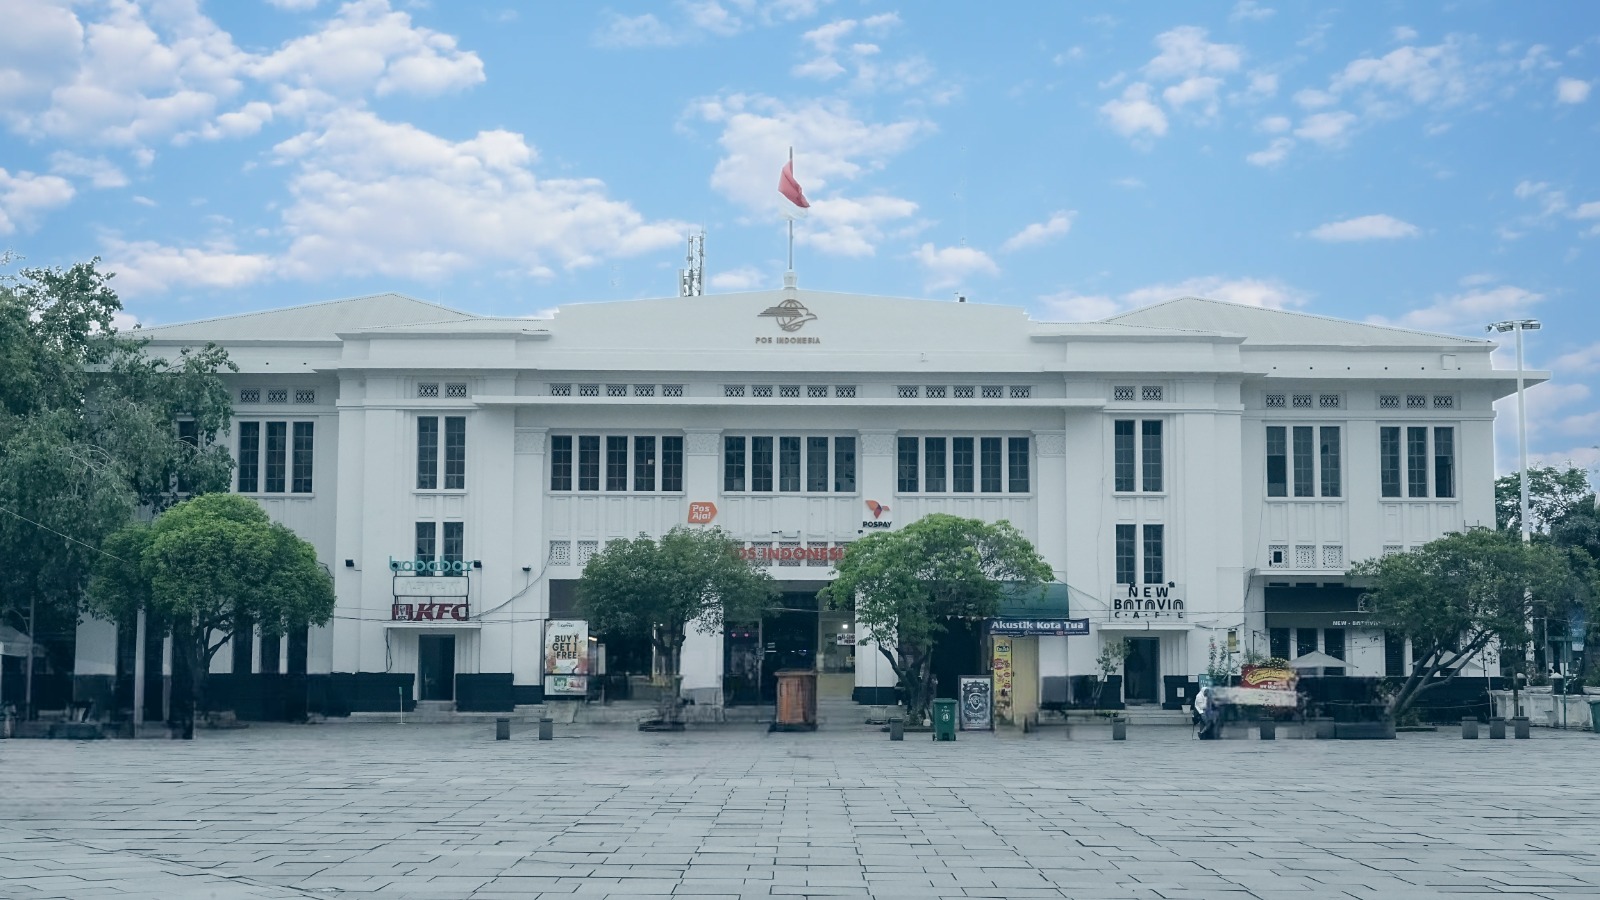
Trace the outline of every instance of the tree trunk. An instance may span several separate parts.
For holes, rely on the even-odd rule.
[[[920,648],[901,643],[898,648],[897,659],[891,657],[891,664],[897,675],[904,690],[907,710],[907,720],[919,726],[929,714],[931,706],[933,687],[931,675],[931,654],[920,653]]]

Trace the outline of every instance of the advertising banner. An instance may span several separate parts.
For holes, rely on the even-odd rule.
[[[1241,704],[1280,707],[1294,707],[1298,705],[1297,688],[1297,675],[1293,670],[1286,668],[1247,665],[1241,668],[1240,687],[1229,691],[1230,701]]]
[[[985,621],[989,634],[993,636],[1009,636],[1086,635],[1090,634],[1089,619],[1038,619],[990,618]]]
[[[972,731],[983,731],[992,730],[993,699],[992,694],[992,681],[990,677],[961,677],[959,690],[960,702],[959,723],[961,730]]]
[[[587,677],[589,673],[589,647],[587,622],[583,620],[552,620],[547,623],[545,646],[545,693],[556,695],[587,695]]]
[[[1008,637],[997,637],[993,639],[992,670],[995,716],[1002,721],[1010,721],[1013,677],[1012,639]]]

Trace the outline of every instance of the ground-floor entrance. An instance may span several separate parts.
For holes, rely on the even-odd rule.
[[[422,701],[453,701],[455,697],[456,636],[452,634],[424,634],[418,634],[418,699]]]
[[[1134,704],[1155,703],[1160,702],[1160,639],[1151,637],[1131,637],[1126,639],[1124,661],[1124,702]]]

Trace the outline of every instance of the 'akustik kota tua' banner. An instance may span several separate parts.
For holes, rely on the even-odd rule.
[[[587,676],[589,672],[589,647],[587,622],[583,620],[552,620],[547,623],[545,646],[545,690],[546,694],[583,696],[587,694]]]

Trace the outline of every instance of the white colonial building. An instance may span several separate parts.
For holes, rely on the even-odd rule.
[[[1128,700],[1174,705],[1216,647],[1294,657],[1314,648],[1349,661],[1351,674],[1382,675],[1404,665],[1406,652],[1365,619],[1344,579],[1348,564],[1493,521],[1493,401],[1514,390],[1514,374],[1492,369],[1489,342],[1186,298],[1086,324],[1039,323],[1017,308],[798,290],[777,291],[565,306],[552,319],[486,318],[389,293],[145,330],[157,354],[215,341],[233,358],[235,486],[314,544],[337,581],[336,619],[306,635],[261,635],[217,655],[215,674],[304,676],[313,709],[392,710],[431,700],[482,710],[536,702],[545,694],[547,621],[576,618],[574,587],[586,560],[609,540],[708,520],[742,540],[784,588],[782,610],[719,635],[689,634],[684,687],[702,705],[760,700],[778,667],[815,667],[824,692],[881,703],[894,678],[845,613],[819,608],[815,597],[840,549],[873,527],[897,528],[933,511],[1012,522],[1037,545],[1061,583],[1032,614],[1090,619],[1088,636],[1044,636],[1016,642],[1016,705],[1069,701],[1070,676],[1091,675],[1103,642],[1131,638],[1122,687]],[[127,676],[134,651],[127,627],[90,620],[81,628],[78,677]],[[612,696],[651,668],[645,648],[597,634]],[[952,635],[941,673],[973,674],[989,667],[979,634]],[[452,577],[416,577],[416,560],[457,570]]]

